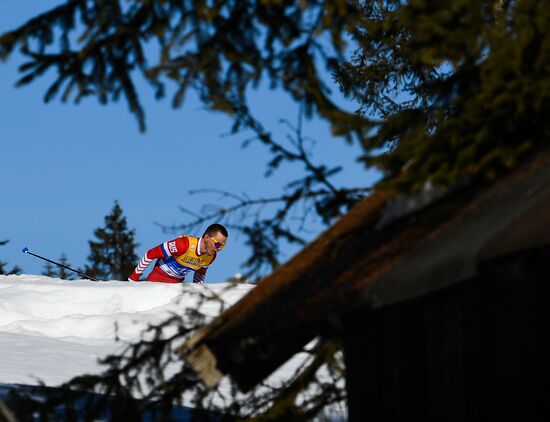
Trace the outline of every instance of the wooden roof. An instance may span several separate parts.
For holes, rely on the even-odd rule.
[[[224,373],[231,375],[243,390],[249,389],[266,377],[317,335],[340,329],[341,316],[357,308],[374,308],[414,298],[472,277],[480,262],[513,252],[550,244],[550,153],[546,151],[504,179],[483,185],[462,187],[440,199],[412,211],[402,205],[416,201],[415,197],[392,197],[380,191],[360,202],[351,211],[284,265],[262,281],[259,285],[210,324],[202,328],[179,349],[200,376],[206,385],[214,385]],[[401,212],[392,212],[401,203]]]

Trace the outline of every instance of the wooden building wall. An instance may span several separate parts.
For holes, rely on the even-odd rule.
[[[550,270],[550,248],[543,247],[483,264],[475,278],[417,299],[369,311],[356,311],[345,318],[344,344],[350,421],[403,421],[415,419],[425,421],[527,421],[550,420],[550,373],[545,365],[549,359],[548,339],[550,332],[548,321]]]

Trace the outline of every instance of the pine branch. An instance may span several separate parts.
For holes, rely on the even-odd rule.
[[[307,6],[290,2],[278,4],[250,0],[209,2],[201,1],[191,3],[172,0],[161,2],[144,2],[132,0],[122,9],[117,2],[93,2],[74,0],[62,4],[34,18],[12,31],[0,35],[0,57],[5,59],[19,46],[30,58],[35,73],[24,75],[20,80],[21,84],[30,83],[50,69],[57,70],[58,77],[44,97],[50,100],[65,82],[68,87],[62,98],[66,99],[71,91],[76,88],[75,100],[92,95],[105,103],[109,97],[115,102],[121,92],[139,123],[141,131],[145,129],[144,111],[137,97],[134,80],[139,73],[150,81],[160,99],[165,95],[164,79],[177,82],[172,104],[177,107],[182,105],[184,96],[189,89],[196,89],[208,108],[232,114],[236,103],[245,101],[247,90],[256,88],[265,76],[275,85],[281,86],[292,98],[305,104],[307,114],[317,113],[339,129],[334,131],[345,136],[364,125],[367,119],[340,109],[330,101],[320,75],[324,70],[316,61],[333,68],[344,59],[342,53],[346,32],[356,23],[357,8],[351,1],[334,8],[332,2],[318,1],[308,2]],[[158,56],[146,47],[152,42],[160,46]],[[319,42],[327,33],[332,43]],[[344,126],[337,121],[340,117],[348,121]]]

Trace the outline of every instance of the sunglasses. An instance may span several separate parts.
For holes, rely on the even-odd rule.
[[[221,250],[225,245],[225,243],[220,242],[216,239],[211,236],[209,236],[214,245],[217,250]]]

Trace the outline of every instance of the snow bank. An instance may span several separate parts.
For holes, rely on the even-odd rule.
[[[255,287],[250,284],[219,283],[202,285],[112,281],[96,282],[85,280],[70,281],[34,275],[0,276],[0,384],[17,384],[36,385],[40,381],[46,385],[55,387],[77,375],[99,373],[106,369],[98,364],[98,359],[122,350],[128,342],[138,341],[147,325],[162,322],[173,313],[183,314],[187,307],[197,308],[201,295],[218,296],[228,307]],[[298,353],[268,378],[267,384],[275,386],[288,379],[303,362],[312,357],[305,353]],[[211,319],[222,311],[219,302],[207,301],[199,309]],[[333,420],[345,420],[345,406],[341,403],[327,409]],[[219,389],[226,394],[230,391],[228,380],[224,378]],[[258,396],[270,388],[258,387],[254,394]],[[326,373],[319,376],[327,382],[332,382]],[[189,405],[193,398],[188,398]]]
[[[98,358],[117,352],[128,342],[139,340],[142,331],[149,325],[161,322],[174,312],[182,314],[186,307],[197,307],[200,294],[220,296],[229,306],[255,286],[248,284],[233,285],[222,283],[201,285],[152,283],[144,282],[135,283],[118,281],[96,282],[85,280],[64,280],[32,275],[14,276],[0,276],[0,383],[34,384],[39,380],[49,385],[57,385],[78,374],[98,372],[101,368],[97,362]],[[220,312],[220,304],[210,302],[201,306],[201,311],[212,318]]]

